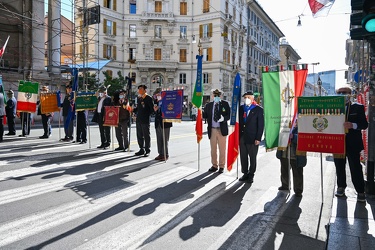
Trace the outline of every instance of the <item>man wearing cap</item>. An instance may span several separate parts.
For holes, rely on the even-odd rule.
[[[216,89],[212,91],[213,97],[213,101],[206,104],[204,110],[203,114],[203,118],[207,118],[208,127],[207,128],[208,136],[210,140],[211,154],[211,161],[212,165],[209,171],[211,172],[215,172],[219,169],[219,173],[223,173],[226,159],[226,140],[228,133],[228,126],[227,122],[230,118],[230,107],[228,102],[221,100],[222,90]],[[219,148],[219,158],[218,160],[217,153],[217,148]]]
[[[168,145],[169,140],[170,136],[170,129],[172,126],[172,122],[163,122],[162,111],[162,104],[161,88],[157,88],[153,93],[154,99],[155,122],[155,126],[156,136],[157,141],[158,155],[154,160],[165,161],[169,158]]]
[[[41,115],[43,128],[44,130],[44,134],[38,138],[43,139],[49,138],[50,134],[51,136],[52,129],[51,122],[52,118],[52,114],[50,113],[41,113],[42,105],[41,101],[39,101],[38,113],[36,114]],[[41,90],[41,93],[48,93],[49,90],[47,86],[43,86]]]
[[[97,120],[99,127],[101,141],[101,145],[98,146],[99,149],[104,148],[104,149],[110,146],[111,141],[110,134],[110,126],[104,126],[105,112],[105,106],[111,106],[112,102],[111,97],[107,95],[107,87],[103,85],[99,89],[99,96],[97,108],[96,108],[94,116],[97,116]]]
[[[126,90],[122,89],[120,90],[114,94],[114,98],[113,102],[115,106],[119,106],[119,122],[117,127],[115,127],[116,138],[118,142],[119,146],[119,147],[114,150],[117,151],[127,151],[129,146],[128,135],[128,125],[130,121],[130,116],[131,108],[126,97]]]
[[[69,84],[65,86],[66,88],[66,93],[62,104],[63,113],[62,111],[64,127],[65,137],[61,140],[65,141],[69,141],[73,140],[73,118],[71,114],[69,118],[69,112],[70,114],[72,108],[72,104],[73,100],[71,100],[72,86],[73,85]]]
[[[7,103],[5,108],[6,112],[7,122],[8,126],[8,130],[9,132],[5,135],[16,135],[15,123],[16,111],[17,100],[16,99],[14,96],[14,92],[11,90],[10,89],[7,93],[7,99],[8,97]]]
[[[137,139],[140,150],[134,154],[138,156],[143,155],[146,157],[149,156],[151,143],[150,130],[150,115],[154,112],[153,105],[153,101],[152,97],[148,95],[146,91],[147,87],[146,85],[139,85],[138,88],[137,107],[133,110],[136,114],[136,127]]]
[[[367,129],[368,123],[366,118],[364,106],[361,104],[353,102],[350,99],[352,91],[350,87],[343,87],[336,90],[337,94],[346,96],[346,108],[345,121],[343,125],[346,131],[345,142],[345,155],[334,155],[334,161],[336,169],[337,179],[337,190],[335,194],[336,196],[341,197],[345,195],[345,188],[347,187],[346,180],[346,157],[348,160],[349,166],[351,174],[352,182],[357,193],[357,202],[366,202],[365,189],[365,185],[361,162],[360,161],[360,153],[364,148],[361,131]]]
[[[241,168],[243,175],[239,180],[242,181],[247,181],[252,184],[256,168],[256,159],[260,142],[263,134],[264,126],[264,115],[263,108],[258,105],[254,100],[253,92],[249,91],[243,95],[244,100],[244,104],[240,106],[239,111],[240,152]]]

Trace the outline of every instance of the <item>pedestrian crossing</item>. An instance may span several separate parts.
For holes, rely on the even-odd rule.
[[[97,150],[88,150],[75,144],[54,141],[48,142],[42,147],[32,139],[28,138],[28,143],[18,142],[12,145],[10,149],[0,145],[1,160],[0,187],[0,249],[249,249],[249,244],[259,249],[267,245],[269,239],[274,237],[276,227],[284,212],[293,205],[294,198],[285,193],[279,193],[276,186],[261,187],[262,183],[252,185],[237,181],[235,171],[220,174],[207,172],[207,168],[201,171],[191,166],[191,156],[179,156],[164,163],[145,157],[137,157],[132,153]],[[15,155],[20,156],[21,161],[30,161],[30,165],[12,168]],[[263,220],[257,220],[259,215],[267,217],[273,215],[272,223],[264,224]],[[250,230],[253,236],[241,244],[241,237],[248,234]],[[257,225],[257,230],[253,231],[253,225]],[[210,159],[203,155],[201,159]],[[271,205],[264,207],[271,200]],[[248,220],[253,222],[244,225]]]

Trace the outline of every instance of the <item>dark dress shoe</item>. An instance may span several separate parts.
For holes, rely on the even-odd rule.
[[[219,168],[218,174],[219,172],[219,174],[223,173],[224,169],[225,168]]]
[[[208,171],[211,172],[216,172],[218,169],[212,166]]]
[[[38,137],[41,139],[45,139],[49,138],[49,136],[45,135]]]
[[[109,147],[110,146],[110,142],[108,142],[104,144],[104,147]]]
[[[278,190],[283,191],[288,191],[289,189],[289,188],[282,186],[281,185],[278,189]]]
[[[6,133],[8,134],[4,134],[8,136],[13,135],[17,135],[14,133]]]
[[[123,147],[119,147],[114,150],[116,151],[123,151],[125,149]]]
[[[244,174],[240,179],[239,177],[239,181],[245,181],[249,179],[249,176],[246,174]]]
[[[144,150],[140,150],[134,154],[137,156],[145,155],[143,154],[145,153]]]
[[[105,148],[105,145],[101,144],[103,145],[101,145],[97,147],[98,149]]]
[[[162,155],[157,155],[159,156],[155,157],[155,160],[160,160],[164,158]]]
[[[80,142],[80,144],[84,144],[88,142],[85,140],[84,140]]]

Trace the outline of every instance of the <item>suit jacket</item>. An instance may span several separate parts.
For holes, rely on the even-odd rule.
[[[221,100],[219,103],[219,107],[220,115],[224,116],[224,121],[220,122],[220,127],[221,133],[224,137],[228,135],[228,126],[227,122],[230,118],[230,107],[228,103],[228,102]],[[213,114],[214,102],[210,102],[205,105],[205,106],[203,114],[203,118],[206,118],[207,120],[208,127],[207,128],[208,136],[210,139],[211,135],[212,122]]]
[[[263,109],[261,106],[257,106],[250,110],[245,123],[244,114],[244,105],[241,105],[239,109],[239,115],[240,139],[244,137],[246,144],[254,144],[256,140],[261,141],[262,136],[264,129],[264,114]]]
[[[137,106],[134,110],[134,111],[136,114],[136,122],[139,123],[146,124],[150,124],[150,117],[154,112],[153,105],[154,107],[153,99],[151,96],[147,95],[143,98],[139,97],[137,99]]]
[[[17,102],[15,98],[16,97],[12,97],[7,100],[7,104],[5,108],[6,112],[6,116],[9,117],[15,117],[16,115],[16,106]]]
[[[346,152],[348,153],[353,152],[358,153],[364,149],[361,130],[367,129],[368,125],[367,119],[366,119],[364,107],[362,104],[356,103],[352,103],[349,107],[349,112],[347,115],[347,121],[358,124],[357,125],[357,129],[349,129],[347,134],[346,135]]]
[[[106,96],[104,100],[103,101],[100,116],[97,109],[99,104],[100,98],[98,98],[98,104],[94,114],[93,121],[97,120],[96,122],[102,123],[104,122],[105,112],[105,106],[112,106],[112,100],[110,96]]]

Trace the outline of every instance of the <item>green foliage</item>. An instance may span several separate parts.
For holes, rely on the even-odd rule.
[[[107,89],[107,93],[109,96],[113,96],[113,95],[116,90],[125,89],[126,87],[126,83],[125,78],[121,73],[121,71],[118,71],[117,74],[118,77],[112,77],[105,71],[101,72],[104,74],[105,78],[104,82],[102,83],[106,86],[111,86]]]
[[[78,81],[79,91],[97,91],[99,85],[97,77],[95,73],[91,74],[89,73],[91,72],[86,72],[85,75],[86,75],[85,80],[86,80],[84,85],[83,79],[84,81],[84,76],[82,75],[78,77]]]

